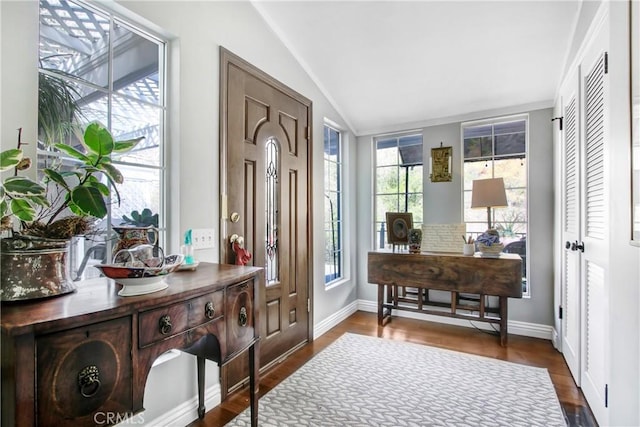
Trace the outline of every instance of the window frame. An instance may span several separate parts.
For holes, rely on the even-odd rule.
[[[530,273],[530,249],[529,235],[530,215],[529,206],[530,194],[529,165],[530,141],[529,133],[530,131],[530,119],[529,114],[519,114],[515,115],[503,116],[467,122],[460,123],[461,174],[462,182],[461,194],[462,202],[462,222],[466,224],[470,223],[475,224],[484,223],[486,226],[486,219],[482,221],[467,221],[465,214],[469,208],[465,205],[465,200],[471,200],[471,186],[465,187],[466,178],[465,165],[467,163],[465,155],[465,129],[474,127],[487,126],[492,126],[491,139],[492,139],[491,156],[472,157],[475,159],[484,159],[491,163],[491,178],[495,178],[495,164],[496,160],[513,158],[518,158],[520,153],[513,153],[501,155],[496,155],[495,151],[495,126],[502,124],[523,121],[524,125],[525,149],[523,158],[520,156],[521,162],[526,169],[524,172],[525,186],[510,186],[505,180],[505,189],[509,198],[509,191],[524,190],[525,198],[525,221],[517,221],[513,223],[524,224],[525,231],[523,233],[526,240],[526,256],[524,262],[524,271],[528,272],[523,277],[526,281],[526,285],[523,290],[523,297],[528,298],[531,296]],[[500,223],[493,216],[492,221],[493,224]],[[467,234],[477,234],[481,234],[478,232],[468,232]],[[486,218],[486,212],[481,215]],[[491,215],[496,215],[494,210]]]
[[[372,138],[372,155],[373,207],[372,235],[373,243],[373,247],[377,249],[388,248],[392,248],[391,244],[387,243],[386,230],[382,234],[382,227],[386,226],[386,218],[377,219],[378,207],[378,196],[391,195],[405,195],[405,210],[398,209],[397,212],[404,212],[408,210],[408,196],[411,194],[417,194],[422,198],[421,207],[422,211],[417,216],[414,212],[413,219],[413,228],[420,228],[424,222],[424,190],[425,186],[424,175],[425,160],[424,151],[424,133],[422,129],[394,133],[377,135]],[[378,143],[381,141],[396,139],[396,147],[400,147],[400,139],[419,137],[420,141],[422,160],[418,163],[413,163],[407,166],[403,166],[400,159],[400,155],[398,152],[396,163],[390,164],[378,165]],[[378,180],[378,169],[380,168],[395,167],[399,170],[403,167],[407,168],[408,175],[408,168],[418,166],[422,168],[419,181],[420,185],[419,191],[408,191],[408,180],[405,181],[405,190],[400,193],[400,181],[396,188],[396,192],[392,193],[387,192],[383,193],[378,192],[379,185]]]
[[[168,149],[167,132],[168,120],[167,116],[168,72],[168,64],[170,41],[167,37],[151,30],[141,23],[112,9],[107,5],[95,5],[82,0],[67,0],[87,11],[98,14],[108,19],[109,25],[109,36],[107,52],[108,61],[107,70],[107,83],[105,87],[72,75],[64,74],[48,68],[43,68],[40,63],[37,68],[38,73],[57,77],[75,84],[79,84],[95,91],[105,98],[107,107],[105,113],[106,121],[105,126],[112,132],[113,118],[118,112],[114,106],[114,96],[158,109],[158,165],[115,159],[112,163],[118,167],[127,181],[126,170],[141,172],[149,171],[158,177],[158,240],[168,245],[167,241],[169,218],[167,218],[168,190],[168,160],[167,153]],[[158,102],[155,103],[119,92],[114,87],[114,52],[117,47],[113,43],[115,27],[123,27],[128,31],[157,45],[158,49]],[[63,160],[66,162],[75,163],[74,159],[59,151],[49,148],[37,148],[38,163]],[[103,221],[105,225],[104,231],[108,237],[113,235],[112,227],[122,219],[118,216],[113,216],[111,207],[114,202],[113,191],[111,199],[107,200],[108,212]],[[110,255],[112,248],[112,239],[106,239],[106,253]],[[41,24],[39,24],[38,37],[41,37]],[[115,134],[113,139],[120,139]]]
[[[325,268],[324,279],[325,288],[331,287],[346,279],[345,268],[345,226],[344,193],[345,189],[344,160],[344,133],[339,127],[325,119],[323,126],[323,152],[325,213],[323,220],[323,226],[325,249],[325,257],[324,264]],[[338,138],[337,143],[337,158],[334,162],[327,154],[327,135],[334,131]],[[326,213],[326,206],[327,198],[331,204],[331,193],[336,195],[338,214],[335,220],[331,219],[327,222]],[[329,275],[326,273],[327,265],[327,256],[333,255],[334,259],[337,252],[339,254],[337,264],[334,260],[333,266],[338,270]],[[332,164],[337,172],[335,189],[327,188],[327,184],[332,182],[331,177],[327,177],[327,170],[331,170]],[[333,243],[334,249],[328,249],[328,243],[326,237],[329,231],[337,236],[337,249],[334,241]],[[332,225],[336,221],[338,225],[338,231],[326,229],[328,224]]]

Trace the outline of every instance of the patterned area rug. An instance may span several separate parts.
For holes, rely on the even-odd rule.
[[[259,400],[259,426],[268,426],[542,426],[565,426],[565,420],[547,369],[533,367],[421,345],[347,333],[317,355]],[[230,422],[229,426],[250,426],[249,409]]]

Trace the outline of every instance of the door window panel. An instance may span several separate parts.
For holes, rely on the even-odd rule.
[[[267,285],[274,285],[278,280],[279,253],[278,248],[278,228],[279,218],[278,211],[279,189],[278,182],[279,160],[279,153],[277,140],[274,138],[269,138],[266,143],[265,149],[266,191],[266,244],[265,248],[266,256],[265,264],[266,272],[266,281]]]

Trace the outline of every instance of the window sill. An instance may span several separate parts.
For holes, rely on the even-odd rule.
[[[342,277],[344,278],[340,278],[328,283],[329,284],[325,284],[325,291],[327,291],[340,286],[349,281],[349,280],[350,279]]]

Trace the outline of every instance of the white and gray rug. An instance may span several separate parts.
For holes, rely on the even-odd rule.
[[[259,426],[492,426],[566,426],[562,410],[547,370],[508,362],[415,344],[347,333],[317,355],[259,400]],[[250,426],[249,409],[230,422],[229,426]]]

